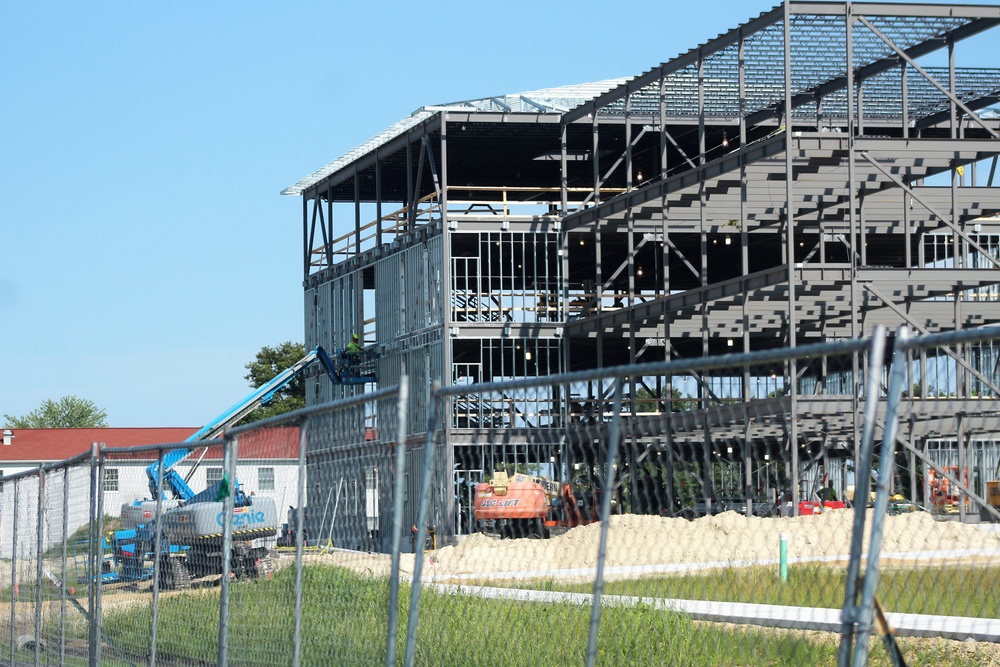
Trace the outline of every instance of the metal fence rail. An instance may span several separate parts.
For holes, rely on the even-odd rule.
[[[415,389],[402,385],[226,431],[218,440],[111,449],[98,446],[75,459],[0,479],[0,663],[42,665],[271,665],[606,664],[983,664],[1000,657],[996,557],[1000,552],[1000,533],[987,530],[996,514],[990,442],[1000,441],[999,374],[990,354],[1000,329],[981,329],[929,337],[877,331],[872,338],[686,361],[655,363],[522,380],[433,387],[422,423],[405,422]],[[179,477],[194,495],[179,502],[157,490],[181,488]],[[476,421],[454,417],[470,405],[480,406]]]

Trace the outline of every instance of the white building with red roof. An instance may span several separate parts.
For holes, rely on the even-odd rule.
[[[9,477],[91,452],[93,443],[103,444],[103,470],[100,488],[105,516],[119,516],[123,505],[152,497],[147,470],[157,459],[157,451],[121,454],[115,448],[182,443],[199,429],[193,427],[167,428],[109,428],[5,429],[0,447],[0,477],[8,478],[0,488],[0,557],[8,558],[12,554],[11,530],[14,519],[15,490],[17,494],[18,551],[37,551],[36,531],[38,496],[37,476]],[[274,497],[281,516],[283,507],[297,504],[299,429],[295,427],[271,427],[239,436],[236,476],[246,493]],[[45,532],[45,549],[61,540],[62,522],[57,520],[62,513],[64,488],[68,499],[67,535],[86,524],[90,515],[90,466],[87,459],[69,467],[67,474],[59,469],[49,472],[46,479],[45,514],[48,526]],[[223,449],[219,446],[205,448],[190,442],[191,454],[174,467],[196,493],[223,477]]]

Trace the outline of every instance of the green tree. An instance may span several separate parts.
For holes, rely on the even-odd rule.
[[[245,377],[254,388],[259,388],[283,371],[289,368],[305,356],[306,352],[303,344],[287,341],[275,347],[264,346],[257,354],[255,360],[244,367],[249,371]],[[253,411],[243,422],[247,423],[260,420],[293,411],[305,407],[305,382],[300,374],[275,393],[270,403]]]
[[[72,396],[61,397],[57,402],[50,399],[43,402],[39,408],[21,417],[13,416],[5,414],[6,427],[18,429],[35,428],[96,428],[107,427],[106,419],[107,415],[106,411],[97,407],[92,401]]]
[[[644,387],[640,387],[636,393],[636,412],[657,412],[661,411],[661,400],[666,398],[665,393],[666,388],[661,389],[661,396],[657,397],[650,391]],[[671,394],[671,403],[670,407],[671,411],[680,411],[694,409],[698,406],[697,398],[689,397],[683,397],[681,392],[677,387],[672,387],[670,392]]]

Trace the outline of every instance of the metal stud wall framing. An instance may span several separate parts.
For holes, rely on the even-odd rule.
[[[563,322],[560,296],[562,282],[558,247],[559,239],[555,233],[511,232],[453,233],[451,308],[451,320],[458,322]]]
[[[381,346],[394,345],[402,338],[424,330],[442,325],[443,317],[440,307],[440,286],[441,240],[437,237],[379,259],[375,264],[375,275],[374,304],[376,321],[375,340]]]

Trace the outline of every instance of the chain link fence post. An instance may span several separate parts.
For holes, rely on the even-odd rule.
[[[616,489],[616,473],[619,443],[621,431],[622,396],[624,383],[622,378],[617,378],[615,382],[613,405],[613,415],[607,447],[600,513],[600,533],[596,572],[593,587],[593,593],[586,658],[587,667],[594,667],[597,655],[598,630],[600,625],[602,597],[604,589],[604,572],[606,560],[612,502]]]
[[[152,596],[150,615],[150,667],[156,667],[157,658],[161,573],[164,562],[163,556],[165,547],[161,518],[163,514],[163,500],[164,450],[160,448],[157,452],[156,475],[156,485],[157,491],[155,501],[155,519],[152,523],[153,537]]]
[[[434,382],[430,393],[427,435],[425,441],[423,476],[421,484],[416,526],[414,564],[404,659],[404,667],[412,667],[415,659],[420,600],[422,589],[421,579],[424,565],[424,547],[427,537],[427,518],[429,513],[431,492],[434,485],[434,455],[438,424],[441,417],[441,404],[448,400],[439,393],[441,386],[439,382]]]
[[[397,399],[397,437],[394,448],[392,529],[391,542],[390,591],[389,596],[386,659],[386,667],[394,667],[396,663],[398,632],[400,569],[400,555],[402,543],[404,503],[404,474],[407,439],[407,417],[409,406],[409,381],[407,375],[401,375],[399,385],[399,393]]]
[[[858,494],[863,492],[866,500],[871,473],[871,460],[874,444],[876,420],[879,405],[881,373],[885,347],[885,332],[883,328],[877,327],[869,343],[867,381],[865,385],[865,400],[860,449],[861,454],[855,479],[855,503],[845,590],[845,599],[842,615],[843,623],[838,658],[838,667],[850,667],[852,649],[854,645],[855,627],[857,620],[858,579],[860,572],[867,507],[867,500],[858,503]]]
[[[222,524],[221,566],[219,616],[218,657],[217,666],[222,667],[228,666],[229,636],[229,627],[230,579],[232,562],[234,497],[237,483],[236,466],[238,455],[238,437],[227,436],[224,451],[224,467],[222,507]]]
[[[16,611],[18,586],[17,563],[18,557],[17,553],[18,541],[20,480],[14,480],[14,487],[13,516],[11,536],[12,534],[12,541],[10,583],[9,589],[10,593],[10,654],[12,662],[17,648],[16,643],[17,630],[16,621]]]
[[[101,537],[99,489],[101,481],[100,452],[100,444],[95,442],[91,444],[90,467],[90,504],[88,554],[86,570],[88,597],[88,658],[90,667],[98,667],[100,658],[100,620],[96,599],[99,594],[101,573],[99,560],[101,556],[100,541]]]
[[[299,667],[301,660],[301,655],[303,588],[303,549],[305,545],[305,535],[306,475],[306,461],[310,424],[309,420],[302,420],[300,424],[298,457],[297,462],[296,505],[293,513],[295,549],[294,563],[295,573],[294,590],[293,667]]]
[[[42,639],[41,635],[43,604],[43,557],[45,549],[44,537],[45,521],[45,485],[46,473],[44,467],[40,467],[38,471],[38,484],[36,533],[36,547],[35,596],[34,625],[33,637],[35,665],[40,664],[42,652]]]
[[[67,623],[67,585],[69,554],[69,523],[70,469],[68,465],[63,468],[62,499],[61,542],[61,569],[59,579],[60,601],[60,620],[59,653],[60,665],[64,665],[66,661]]]

